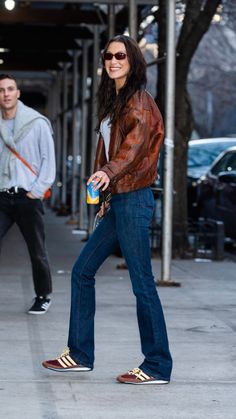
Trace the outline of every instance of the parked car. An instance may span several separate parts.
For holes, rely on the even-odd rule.
[[[223,221],[225,229],[225,237],[236,239],[236,146],[222,152],[214,162],[205,176],[200,179],[198,183],[198,208],[200,217]]]
[[[187,169],[188,191],[188,216],[190,219],[194,219],[198,218],[199,214],[197,203],[197,189],[198,181],[202,176],[206,174],[210,167],[213,162],[221,152],[227,149],[232,146],[236,146],[236,138],[219,137],[221,138],[211,138],[194,140],[190,140],[188,144],[188,154]]]

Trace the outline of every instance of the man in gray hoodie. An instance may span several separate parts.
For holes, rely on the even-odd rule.
[[[0,246],[2,239],[12,225],[17,224],[26,242],[31,260],[34,285],[36,296],[31,307],[27,313],[32,314],[43,314],[47,311],[51,303],[52,281],[45,245],[45,237],[43,217],[44,212],[42,200],[45,193],[55,180],[55,161],[54,144],[52,136],[52,128],[48,119],[33,109],[24,105],[19,99],[20,95],[16,80],[10,75],[0,74],[0,81]]]

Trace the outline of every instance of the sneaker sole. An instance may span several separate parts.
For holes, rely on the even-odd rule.
[[[35,311],[29,311],[27,312],[28,314],[39,315],[45,314],[48,310],[44,311],[39,311],[41,312],[37,311],[33,312]]]
[[[118,380],[119,383],[123,384],[140,385],[162,385],[169,384],[169,381],[163,380],[150,381],[142,382],[136,382],[124,381],[120,381]]]
[[[55,368],[46,366],[42,364],[44,368],[58,372],[67,372],[72,371],[81,372],[85,372],[92,371],[92,368],[85,367],[81,367],[77,368],[78,367],[72,368]]]

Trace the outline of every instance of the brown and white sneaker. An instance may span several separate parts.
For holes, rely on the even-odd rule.
[[[151,384],[168,384],[169,380],[164,379],[160,378],[156,378],[147,374],[139,368],[133,368],[135,369],[131,370],[124,374],[120,375],[115,379],[121,383],[138,385]]]
[[[82,364],[77,362],[70,356],[70,352],[69,348],[66,348],[63,353],[59,357],[55,359],[42,362],[43,367],[55,371],[67,372],[68,371],[77,371],[83,372],[90,371],[93,369],[88,367],[87,367]]]

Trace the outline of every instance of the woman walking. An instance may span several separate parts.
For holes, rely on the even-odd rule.
[[[117,377],[118,382],[130,384],[167,384],[170,379],[172,364],[162,306],[158,296],[152,272],[149,236],[149,227],[153,216],[154,200],[150,186],[156,178],[158,158],[163,139],[163,124],[161,115],[155,102],[149,93],[145,90],[146,78],[146,64],[138,44],[129,36],[119,35],[109,41],[102,54],[103,68],[98,94],[98,123],[99,137],[96,154],[94,173],[90,176],[88,183],[92,183],[94,189],[99,189],[101,193],[110,195],[109,209],[87,242],[76,262],[72,270],[71,310],[68,343],[68,349],[59,358],[43,362],[43,367],[57,371],[88,371],[93,369],[94,361],[95,274],[106,258],[114,252],[115,248],[119,245],[127,264],[137,305],[137,317],[144,360],[139,366]]]

